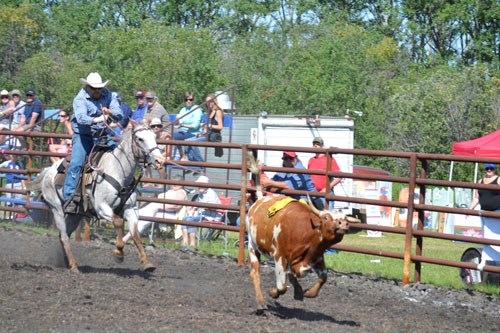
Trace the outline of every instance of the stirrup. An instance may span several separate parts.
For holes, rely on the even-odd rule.
[[[71,198],[69,199],[64,203],[63,208],[64,213],[69,214],[77,214],[78,207],[78,203],[76,203],[73,199],[73,197],[69,197]]]

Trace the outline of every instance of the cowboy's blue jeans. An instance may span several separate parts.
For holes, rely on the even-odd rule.
[[[78,181],[80,177],[83,166],[87,157],[90,153],[94,144],[94,140],[92,136],[82,135],[78,133],[74,133],[72,138],[73,148],[70,163],[67,170],[64,185],[64,201],[66,201],[74,194]]]

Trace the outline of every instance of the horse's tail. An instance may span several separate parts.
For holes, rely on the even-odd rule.
[[[41,184],[49,168],[44,168],[41,173],[37,176],[37,178],[29,182],[28,181],[26,185],[27,190],[34,192],[35,191],[41,191],[42,187],[42,185]]]
[[[249,151],[247,154],[247,162],[248,168],[252,175],[252,178],[255,184],[256,188],[256,195],[257,199],[259,199],[263,197],[262,188],[260,182],[260,171],[259,164],[255,156],[253,151]]]

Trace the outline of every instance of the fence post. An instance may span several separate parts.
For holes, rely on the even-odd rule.
[[[411,252],[413,232],[413,223],[414,201],[414,194],[416,182],[416,173],[417,159],[416,154],[412,154],[410,158],[410,174],[408,200],[408,211],[405,239],[404,262],[402,282],[404,286],[410,282],[411,258]]]
[[[239,236],[238,259],[238,265],[240,266],[244,265],[245,254],[244,253],[245,223],[246,204],[247,184],[248,183],[247,176],[247,157],[248,149],[247,145],[242,145],[242,158],[241,163],[242,167],[241,172],[241,185],[240,208],[240,219]],[[259,177],[259,175],[256,176]]]

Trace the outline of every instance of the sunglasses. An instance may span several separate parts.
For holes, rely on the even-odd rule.
[[[59,117],[64,117],[64,118],[69,116],[67,115],[59,115]]]
[[[484,169],[486,170],[484,171],[493,171],[496,169],[489,167]]]
[[[191,98],[187,98],[185,99],[186,103],[188,101],[192,101],[195,99]]]
[[[160,125],[152,125],[149,127],[154,128],[161,128],[164,126]]]
[[[136,99],[144,99],[144,96],[136,96]]]
[[[32,97],[35,95],[30,94],[26,94],[26,97]]]
[[[10,97],[8,96],[1,96],[1,99],[8,98]]]
[[[155,100],[154,96],[153,98],[146,98],[147,101],[154,101]]]

